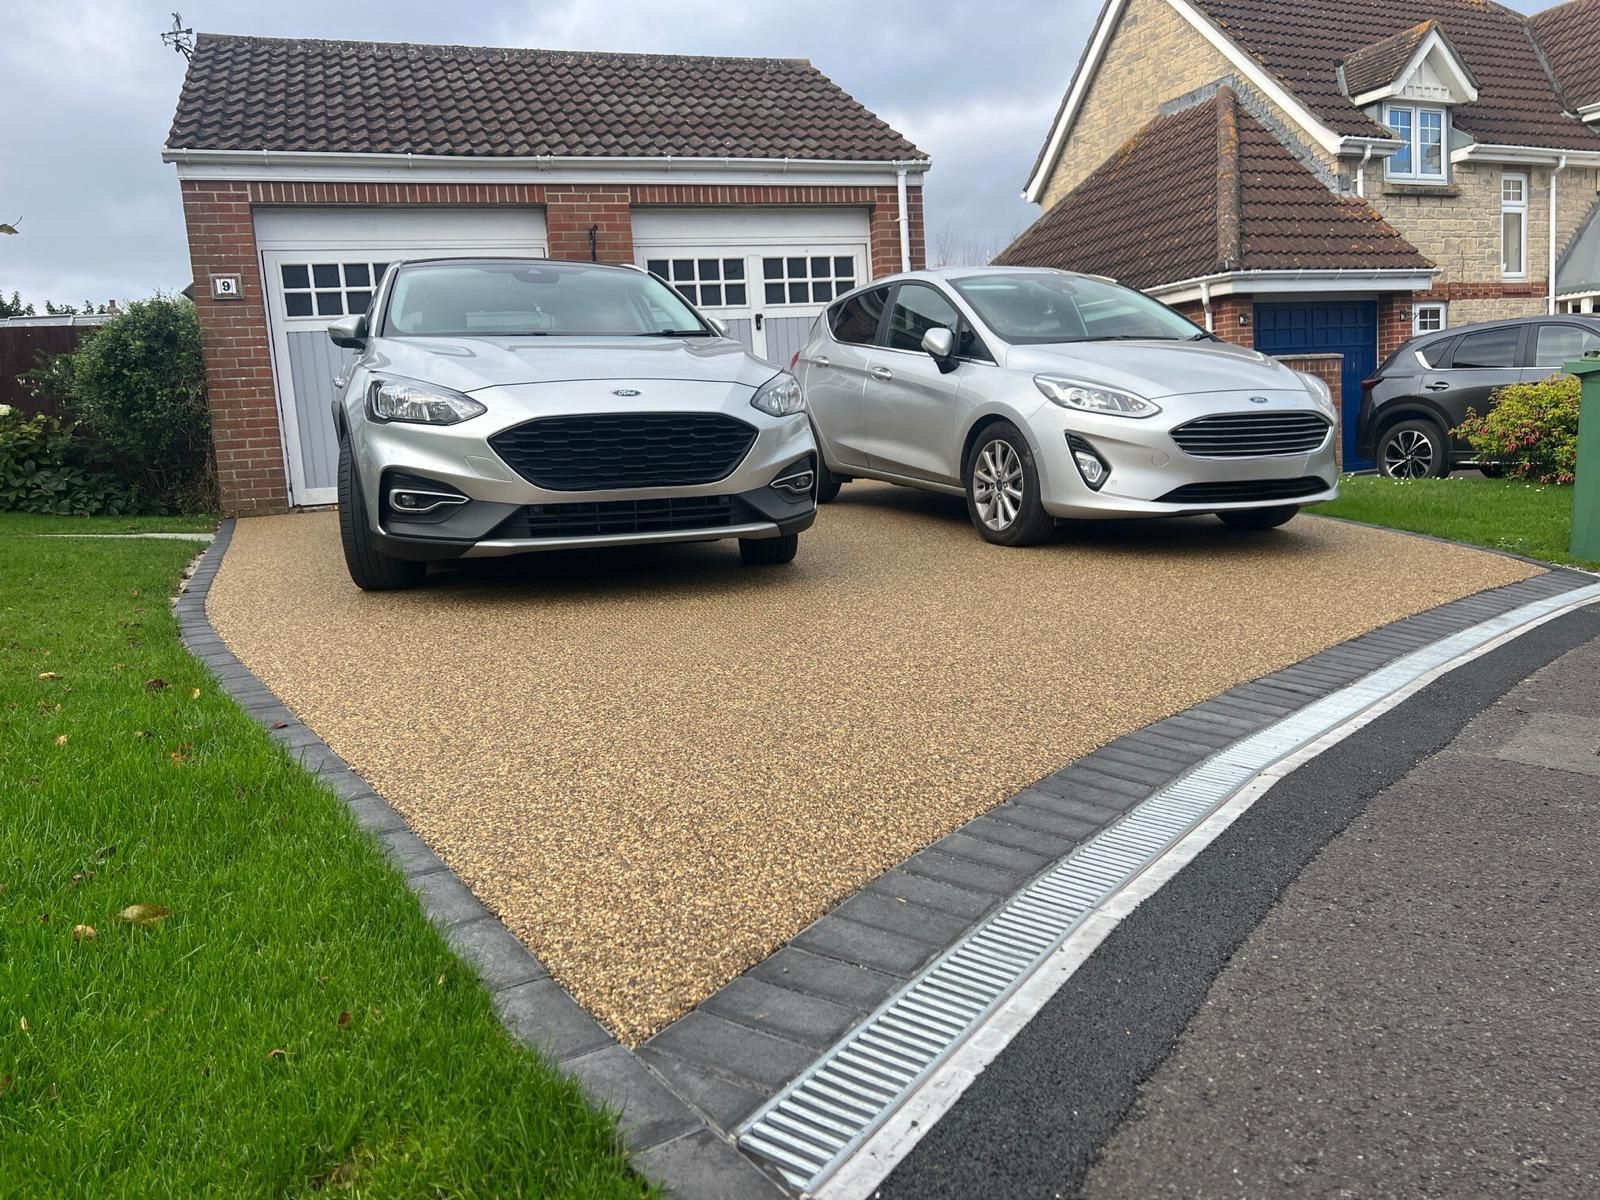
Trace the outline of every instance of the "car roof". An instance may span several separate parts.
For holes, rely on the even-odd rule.
[[[1413,337],[1411,341],[1419,343],[1428,343],[1472,332],[1550,322],[1575,322],[1600,328],[1600,315],[1576,313],[1542,313],[1528,316],[1477,322],[1453,326]]]

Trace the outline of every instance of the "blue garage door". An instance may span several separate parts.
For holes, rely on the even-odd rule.
[[[1346,471],[1373,467],[1372,460],[1359,458],[1354,450],[1361,400],[1361,381],[1374,374],[1377,366],[1377,318],[1375,301],[1341,301],[1289,304],[1259,304],[1255,306],[1255,349],[1270,355],[1287,355],[1337,352],[1342,354],[1342,394],[1343,464]]]

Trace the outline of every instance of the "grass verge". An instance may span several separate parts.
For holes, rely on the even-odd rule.
[[[421,1196],[638,1197],[647,1193],[618,1150],[613,1119],[588,1108],[578,1090],[505,1035],[481,986],[424,918],[403,882],[347,817],[339,802],[293,764],[180,647],[168,598],[194,543],[36,538],[49,520],[0,519],[0,909],[0,1196]]]
[[[1573,488],[1466,476],[1398,482],[1375,476],[1343,477],[1340,500],[1309,511],[1366,523],[1427,534],[1527,556],[1546,562],[1600,568],[1599,562],[1572,559],[1569,550]]]

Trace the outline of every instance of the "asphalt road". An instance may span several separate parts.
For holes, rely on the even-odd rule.
[[[1451,674],[1287,778],[1115,932],[884,1183],[882,1197],[1086,1197],[1096,1200],[1178,1197],[1600,1196],[1600,702],[1600,612],[1589,611],[1556,621]]]

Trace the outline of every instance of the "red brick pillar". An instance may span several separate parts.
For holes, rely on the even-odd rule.
[[[1315,376],[1323,381],[1329,388],[1335,412],[1342,422],[1344,412],[1342,390],[1343,355],[1339,353],[1316,353],[1303,355],[1281,356],[1278,360],[1293,369]],[[1342,436],[1335,436],[1335,452],[1337,468],[1342,471]]]
[[[593,256],[598,262],[616,264],[634,262],[634,250],[631,226],[630,189],[624,186],[609,188],[585,185],[550,185],[545,190],[548,251],[551,258],[586,262]],[[592,247],[589,239],[592,227],[595,239]]]
[[[898,189],[894,187],[875,188],[870,221],[871,276],[875,279],[900,272],[902,268]],[[922,194],[921,186],[907,186],[907,208],[911,269],[921,269],[926,265]]]

